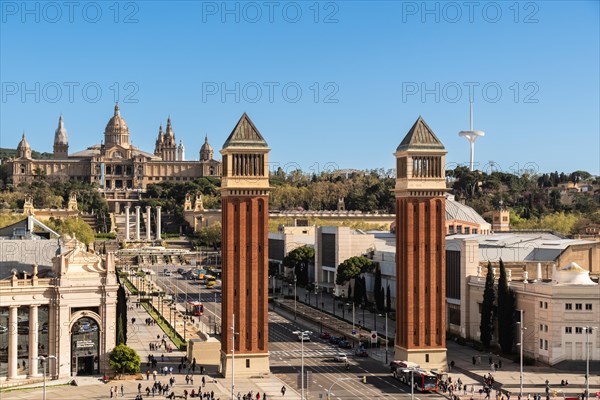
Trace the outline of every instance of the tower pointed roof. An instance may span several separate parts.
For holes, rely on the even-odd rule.
[[[246,113],[245,111],[225,142],[222,148],[235,147],[268,147],[267,143],[258,130],[254,125]]]
[[[25,132],[22,133],[22,138],[17,147],[17,151],[18,150],[30,149],[31,148],[25,136]]]
[[[441,142],[433,132],[421,116],[420,115],[400,144],[397,149],[397,151],[408,150],[414,149],[415,150],[445,150],[445,148]]]
[[[63,120],[62,113],[59,118],[58,128],[56,129],[55,133],[54,144],[57,145],[63,145],[68,144],[67,130],[64,126],[64,122]]]
[[[172,128],[171,119],[169,115],[167,122],[166,129],[166,136],[174,136],[173,130]]]
[[[161,123],[159,127],[159,134],[158,132],[157,142],[158,142],[162,143],[164,138],[163,128]]]

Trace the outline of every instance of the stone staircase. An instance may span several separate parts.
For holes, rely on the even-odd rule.
[[[127,222],[125,213],[123,213],[114,215],[116,226],[117,236],[117,240],[125,240],[125,235]],[[131,213],[129,217],[130,236],[130,240],[135,240],[136,236],[135,232],[136,226],[135,220],[136,222],[135,212]],[[140,220],[140,239],[144,240],[146,236],[145,222],[144,218],[145,216],[142,212]]]

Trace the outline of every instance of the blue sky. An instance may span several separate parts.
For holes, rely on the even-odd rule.
[[[196,159],[206,133],[217,151],[243,112],[247,112],[272,148],[270,160],[274,167],[317,172],[338,168],[394,168],[394,150],[420,114],[448,149],[448,166],[468,163],[468,142],[457,133],[469,127],[468,100],[471,87],[474,101],[474,128],[487,132],[476,144],[475,159],[480,169],[494,168],[512,172],[525,169],[535,172],[586,170],[600,175],[599,1],[489,2],[354,1],[332,2],[236,2],[164,1],[84,2],[22,2],[1,0],[0,5],[0,147],[16,147],[23,130],[34,150],[51,151],[59,114],[63,113],[69,136],[70,153],[102,141],[104,128],[118,99],[134,145],[152,153],[159,126],[170,114],[177,140],[184,140],[187,159]]]

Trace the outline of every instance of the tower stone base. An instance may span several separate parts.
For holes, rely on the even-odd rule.
[[[421,368],[428,370],[435,369],[442,371],[448,371],[447,349],[445,348],[406,349],[399,346],[395,346],[394,349],[395,350],[394,359],[413,362],[419,364]],[[428,358],[429,362],[426,362]]]
[[[270,374],[269,353],[235,353],[235,366],[234,364],[232,355],[221,352],[221,359],[219,371],[223,376],[225,378],[231,378],[233,368],[235,371],[235,377],[246,377]]]

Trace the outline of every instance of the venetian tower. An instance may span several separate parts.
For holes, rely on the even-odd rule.
[[[269,192],[268,165],[268,145],[247,115],[244,113],[224,144],[221,151],[223,163],[222,184],[220,189],[222,206],[222,314],[221,373],[226,377],[255,375],[269,372],[268,329],[268,199]]]
[[[55,131],[54,143],[53,150],[55,159],[64,159],[68,158],[68,140],[67,131],[64,124],[62,113],[59,118],[59,122],[58,127]]]
[[[425,369],[438,368],[443,370],[447,368],[445,333],[445,197],[445,148],[423,119],[419,117],[398,147],[395,154],[397,175],[395,188],[396,206],[396,244],[397,248],[396,263],[397,311],[395,351],[395,359],[415,362]]]

